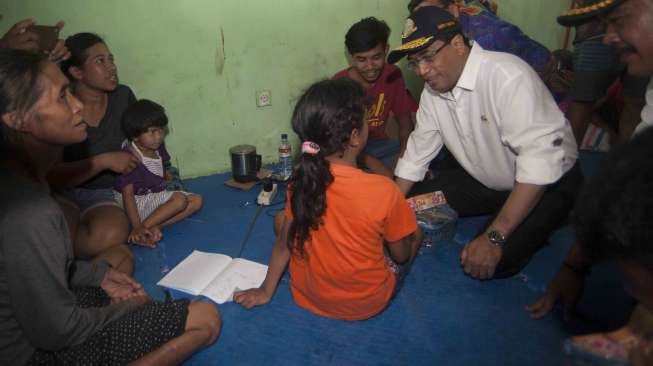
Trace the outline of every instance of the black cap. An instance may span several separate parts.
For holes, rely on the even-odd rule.
[[[557,18],[557,22],[561,25],[566,26],[574,26],[582,24],[591,20],[596,16],[607,13],[611,11],[618,6],[622,4],[625,0],[588,0],[585,6],[568,10]]]
[[[449,12],[436,6],[425,6],[417,10],[407,18],[402,36],[402,45],[391,51],[388,57],[388,62],[394,64],[406,55],[418,52],[430,46],[440,36],[458,33],[462,33],[459,23]]]

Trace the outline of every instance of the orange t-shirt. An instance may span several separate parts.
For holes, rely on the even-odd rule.
[[[305,309],[324,316],[347,320],[359,320],[368,318],[383,310],[391,297],[395,286],[395,277],[386,264],[384,256],[384,240],[390,242],[397,241],[413,233],[417,228],[416,218],[398,187],[389,179],[380,175],[368,174],[356,168],[338,164],[330,164],[334,180],[327,190],[326,199],[326,212],[318,229],[311,232],[311,241],[305,244],[305,257],[291,256],[289,268],[291,279],[291,292],[297,304]],[[291,208],[288,203],[285,214],[292,219]]]

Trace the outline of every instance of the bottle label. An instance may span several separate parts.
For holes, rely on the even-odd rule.
[[[278,151],[279,151],[279,156],[282,157],[289,157],[291,154],[291,148],[289,147],[280,147]]]

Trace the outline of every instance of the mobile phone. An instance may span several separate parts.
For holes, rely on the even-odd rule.
[[[57,43],[59,36],[60,27],[54,26],[32,25],[26,28],[26,31],[33,33],[38,37],[37,42],[39,50],[44,53],[48,53],[53,50]]]

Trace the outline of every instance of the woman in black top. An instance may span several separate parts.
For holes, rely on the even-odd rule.
[[[91,33],[78,33],[66,39],[66,45],[72,56],[60,65],[72,84],[73,94],[84,103],[85,107],[81,115],[87,126],[88,136],[86,140],[67,147],[64,151],[64,163],[59,165],[50,173],[49,180],[56,189],[68,188],[65,196],[76,205],[62,204],[69,218],[79,216],[79,225],[73,228],[76,232],[74,239],[75,255],[82,258],[103,258],[110,262],[112,266],[128,274],[133,272],[133,261],[132,256],[126,245],[129,228],[129,223],[125,214],[115,200],[113,189],[114,181],[118,175],[131,171],[137,164],[136,158],[130,154],[120,151],[122,142],[125,138],[121,128],[121,118],[125,109],[137,99],[129,87],[118,84],[117,68],[110,50],[101,37]]]

